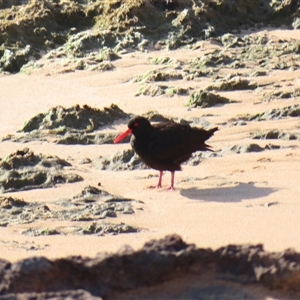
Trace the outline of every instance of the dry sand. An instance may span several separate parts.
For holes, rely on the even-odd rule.
[[[88,157],[92,159],[100,155],[107,155],[130,147],[130,144],[93,146],[65,146],[42,142],[33,142],[25,145],[36,153],[53,154],[65,159],[72,157],[72,170],[84,177],[84,182],[62,185],[55,188],[22,192],[10,194],[29,202],[50,202],[63,197],[72,197],[88,185],[96,186],[100,181],[102,188],[111,193],[133,198],[144,202],[143,211],[138,211],[132,215],[122,215],[110,222],[123,222],[143,229],[140,233],[101,237],[77,235],[28,237],[20,234],[25,228],[46,227],[52,228],[53,221],[44,220],[42,224],[35,223],[24,225],[0,227],[0,257],[12,261],[37,255],[55,258],[70,255],[92,256],[101,251],[113,252],[127,244],[138,250],[148,239],[164,237],[166,234],[177,233],[188,243],[195,243],[198,247],[215,248],[229,244],[262,243],[268,251],[280,251],[287,248],[294,248],[300,252],[300,171],[300,142],[275,140],[273,144],[289,146],[285,149],[272,150],[255,153],[235,154],[228,154],[221,157],[206,159],[197,167],[183,165],[183,172],[177,172],[175,178],[176,191],[154,190],[146,188],[158,179],[146,177],[157,174],[156,170],[128,171],[100,171],[78,163],[84,158]],[[238,103],[204,109],[184,107],[189,96],[172,97],[134,97],[140,84],[128,82],[135,76],[139,75],[156,66],[149,63],[149,57],[168,56],[183,60],[205,53],[214,46],[204,42],[200,50],[157,51],[145,53],[130,53],[114,63],[116,70],[102,73],[81,71],[68,74],[53,74],[42,70],[30,75],[21,74],[0,77],[1,92],[0,129],[0,137],[18,131],[26,120],[57,105],[68,107],[77,104],[86,104],[100,109],[114,103],[126,112],[138,114],[153,110],[167,116],[187,118],[212,114],[212,117],[205,117],[213,126],[218,125],[220,129],[210,140],[210,145],[216,150],[239,144],[246,144],[253,141],[250,137],[250,133],[259,129],[284,129],[288,131],[299,130],[299,118],[289,118],[277,121],[249,122],[247,126],[227,126],[229,119],[239,114],[262,112],[269,109],[300,103],[300,97],[263,102],[258,94],[253,91],[230,92],[230,99],[235,99]],[[300,86],[300,71],[273,71],[267,76],[255,78],[260,82],[276,82],[286,87]],[[0,158],[14,151],[24,148],[24,144],[9,142],[1,142]],[[300,30],[282,31],[276,30],[265,33],[288,38],[300,38]],[[180,86],[206,87],[209,79],[202,79],[196,82],[180,81]],[[102,130],[119,132],[126,129],[126,123],[119,123]],[[166,187],[169,183],[171,174],[166,173],[162,182]],[[255,142],[263,146],[271,141],[255,140]]]

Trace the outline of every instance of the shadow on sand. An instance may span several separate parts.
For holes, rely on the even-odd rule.
[[[183,190],[179,193],[183,196],[193,200],[197,200],[217,202],[223,202],[227,203],[232,202],[238,202],[243,200],[247,200],[260,198],[265,197],[279,190],[278,189],[265,187],[256,187],[254,182],[249,183],[239,183],[235,186],[224,187],[220,187],[205,189],[200,189],[195,187]]]

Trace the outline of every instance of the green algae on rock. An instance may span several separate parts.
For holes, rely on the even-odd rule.
[[[233,78],[226,79],[220,79],[216,81],[211,85],[206,88],[206,90],[211,91],[211,90],[222,91],[230,91],[239,90],[256,89],[258,85],[254,82],[250,82],[249,80],[245,79],[242,78],[238,76],[234,76]]]
[[[163,81],[178,80],[183,79],[183,77],[181,73],[171,70],[150,70],[152,71],[148,71],[146,74],[138,76],[138,77],[134,79],[134,82],[156,82]]]
[[[65,108],[61,106],[54,107],[45,113],[38,114],[28,121],[24,125],[20,132],[30,132],[34,130],[43,130],[47,129],[49,130],[65,128],[78,130],[88,132],[92,132],[100,127],[105,125],[110,124],[116,120],[121,119],[128,117],[128,115],[117,106],[113,104],[108,108],[105,108],[102,110],[85,105],[82,108],[78,105],[69,108]]]
[[[186,105],[192,107],[200,107],[205,108],[214,106],[220,104],[225,104],[230,103],[230,100],[227,98],[211,92],[203,90],[199,90],[192,93]]]
[[[128,118],[132,115],[131,114],[127,114],[116,105],[113,104],[109,107],[101,110],[97,108],[93,108],[87,105],[81,106],[77,105],[67,108],[60,106],[53,107],[47,112],[38,114],[26,122],[21,130],[18,131],[16,135],[10,134],[2,138],[2,141],[6,141],[21,142],[26,143],[32,141],[43,141],[54,142],[58,144],[81,144],[85,145],[92,144],[99,144],[112,143],[117,134],[109,133],[93,133],[103,126],[108,125],[117,120]]]
[[[146,84],[142,86],[141,87],[138,92],[133,95],[136,96],[140,96],[144,95],[154,97],[162,96],[164,95],[168,97],[178,96],[182,95],[186,95],[189,91],[185,88],[178,87],[174,86],[161,85],[153,84]]]
[[[0,60],[4,52],[16,53],[20,50],[29,47],[28,55],[23,60],[19,59],[16,67],[7,67],[7,72],[18,72],[22,66],[27,63],[28,59],[37,60],[45,53],[53,51],[52,56],[62,55],[66,57],[70,55],[74,58],[89,58],[95,62],[97,58],[92,54],[104,48],[111,48],[115,53],[128,49],[143,51],[148,47],[152,48],[154,46],[172,49],[192,44],[200,40],[216,37],[243,29],[247,29],[265,25],[285,25],[296,28],[298,27],[299,9],[294,1],[285,1],[257,0],[253,1],[243,0],[235,2],[224,0],[220,1],[214,0],[208,2],[197,0],[176,1],[154,0],[101,1],[43,0],[38,1],[34,0],[20,1],[0,1]],[[223,37],[223,44],[230,48],[238,46],[243,43],[240,39],[233,36]],[[89,68],[88,63],[84,62],[84,68]],[[30,68],[26,70],[30,73]]]
[[[86,235],[95,234],[99,235],[112,234],[114,235],[124,233],[135,233],[139,231],[137,228],[127,225],[123,223],[119,224],[103,223],[96,223],[94,222],[89,225],[84,227],[81,231],[82,234]]]
[[[20,71],[23,65],[25,65],[30,59],[30,46],[28,45],[23,49],[14,50],[10,49],[6,49],[4,50],[1,58],[0,59],[0,73],[3,72],[15,73]],[[0,53],[1,55],[1,51],[0,49]]]

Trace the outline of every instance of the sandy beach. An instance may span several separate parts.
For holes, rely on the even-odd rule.
[[[166,56],[183,62],[211,51],[216,46],[208,42],[203,42],[201,48],[194,50],[180,49],[171,51],[163,50],[143,53],[135,52],[124,54],[121,59],[114,62],[115,70],[105,72],[78,71],[66,74],[55,74],[55,67],[37,70],[31,74],[4,75],[0,77],[1,90],[0,137],[16,133],[27,120],[56,106],[88,105],[100,109],[115,104],[126,112],[137,115],[152,110],[169,117],[187,119],[204,117],[212,127],[217,125],[220,129],[208,142],[217,153],[233,146],[255,143],[263,147],[271,143],[281,147],[259,152],[244,153],[224,152],[221,156],[205,158],[198,166],[183,165],[183,170],[175,175],[175,192],[147,188],[158,180],[158,172],[150,169],[144,170],[120,171],[97,170],[89,165],[79,164],[83,158],[94,159],[99,156],[108,156],[119,151],[130,148],[130,144],[78,145],[60,145],[53,143],[37,141],[24,144],[10,141],[1,141],[0,158],[28,146],[35,153],[55,155],[70,162],[72,166],[67,169],[80,175],[85,179],[81,182],[58,185],[54,188],[36,189],[4,194],[32,202],[44,203],[53,211],[59,209],[52,201],[74,196],[87,186],[99,186],[109,193],[140,201],[134,204],[135,214],[121,214],[116,218],[110,218],[110,222],[124,223],[141,229],[138,233],[99,236],[91,235],[78,235],[28,236],[21,234],[24,230],[37,227],[47,228],[71,225],[71,221],[54,221],[50,218],[28,224],[13,224],[0,228],[0,249],[1,257],[12,262],[34,256],[45,256],[49,258],[57,258],[69,255],[95,256],[99,251],[114,252],[127,244],[137,250],[150,239],[163,237],[168,234],[178,233],[186,243],[193,243],[198,247],[215,249],[228,244],[263,244],[267,251],[281,251],[290,247],[300,252],[299,226],[300,222],[300,177],[299,172],[300,140],[254,140],[250,137],[253,132],[277,129],[287,132],[298,132],[300,127],[299,117],[247,122],[245,126],[234,126],[231,120],[240,115],[255,114],[300,103],[300,95],[287,99],[276,99],[264,102],[260,94],[252,90],[219,92],[235,102],[206,108],[191,108],[186,106],[188,95],[169,97],[134,96],[141,84],[131,81],[135,77],[159,66],[150,63],[152,58]],[[294,90],[300,87],[300,69],[294,71],[288,70],[273,70],[266,75],[254,78],[259,84],[268,83],[268,91],[279,89]],[[270,30],[257,33],[283,39],[300,39],[300,30]],[[213,82],[212,78],[200,78],[193,81],[173,81],[172,85],[197,89],[204,88]],[[128,120],[122,120],[101,128],[100,132],[118,133],[126,129]],[[162,185],[168,186],[171,173],[165,172]]]

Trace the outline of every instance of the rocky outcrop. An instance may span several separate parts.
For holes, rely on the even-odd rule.
[[[148,47],[165,47],[171,49],[190,44],[199,39],[206,39],[219,36],[229,32],[233,33],[241,29],[247,29],[265,25],[285,25],[291,28],[299,28],[300,11],[297,0],[287,1],[255,0],[229,1],[211,1],[189,0],[184,1],[170,0],[129,0],[125,2],[120,0],[104,1],[62,1],[58,0],[26,1],[10,1],[0,0],[0,72],[6,72],[15,73],[21,70],[28,72],[39,65],[34,62],[46,52],[50,59],[63,57],[73,61],[72,70],[77,69],[106,70],[113,69],[113,65],[99,62],[103,50],[117,52],[129,49],[144,50]],[[21,69],[30,59],[32,61],[27,68]],[[26,55],[21,55],[22,49],[26,49]],[[109,56],[106,61],[116,59]]]
[[[281,253],[269,253],[264,250],[262,245],[230,245],[214,250],[197,248],[193,245],[187,244],[177,235],[171,235],[159,240],[154,240],[147,242],[141,250],[134,251],[127,246],[115,254],[100,254],[94,258],[80,257],[70,257],[52,260],[42,257],[35,257],[12,263],[4,260],[0,260],[0,289],[1,299],[42,299],[53,297],[60,299],[67,297],[74,299],[85,299],[91,295],[97,299],[123,299],[127,296],[131,299],[161,299],[167,296],[173,299],[192,298],[223,298],[230,299],[274,297],[295,299],[300,297],[300,254],[292,250],[287,250]],[[252,287],[249,291],[246,286]]]

